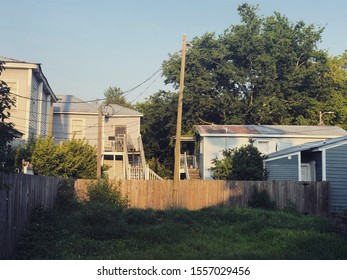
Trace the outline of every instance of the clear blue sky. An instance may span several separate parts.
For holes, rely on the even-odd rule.
[[[119,86],[124,92],[144,81],[160,68],[163,61],[168,58],[168,54],[181,49],[182,35],[186,33],[188,39],[209,32],[220,34],[231,25],[240,23],[240,19],[237,13],[237,6],[242,3],[259,4],[260,8],[259,14],[266,16],[276,11],[288,17],[291,22],[302,20],[307,24],[313,23],[317,26],[326,26],[320,48],[327,49],[331,55],[342,54],[347,48],[347,0],[264,0],[252,1],[218,0],[100,0],[96,1],[82,0],[0,0],[0,35],[0,55],[22,60],[41,63],[45,74],[55,94],[72,94],[85,100],[102,98],[104,90],[111,86]],[[156,76],[143,86],[132,92],[127,97],[128,101],[141,101],[159,89],[167,89],[160,77],[155,81]]]

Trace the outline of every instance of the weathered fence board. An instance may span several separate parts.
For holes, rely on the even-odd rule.
[[[255,186],[259,191],[264,189],[268,192],[271,199],[275,201],[277,208],[282,209],[289,207],[295,207],[299,212],[319,216],[327,216],[329,207],[329,184],[326,182],[305,182],[283,181],[233,181],[203,180],[183,180],[179,182],[178,197],[178,207],[191,210],[195,210],[210,206],[225,205],[240,207],[247,207]],[[129,201],[129,207],[135,208],[170,209],[173,205],[172,195],[173,189],[173,181],[167,180],[123,180],[120,185],[121,194],[128,197]],[[77,180],[75,183],[75,189],[78,197],[82,202],[88,198],[86,187],[88,180]]]
[[[33,176],[22,174],[6,174],[0,173],[0,259],[6,259],[10,257],[14,249],[19,236],[25,229],[29,221],[31,213],[34,208],[39,206],[52,207],[55,201],[57,194],[58,185],[61,179],[51,177]]]

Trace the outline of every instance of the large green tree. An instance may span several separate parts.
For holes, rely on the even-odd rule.
[[[331,98],[337,93],[332,85],[333,81],[326,83],[329,74],[332,70],[327,52],[316,47],[321,40],[323,29],[308,25],[301,21],[294,23],[290,22],[286,17],[278,13],[267,17],[258,16],[258,7],[245,4],[238,7],[238,11],[241,18],[241,24],[231,26],[221,35],[217,36],[213,33],[207,33],[200,37],[194,38],[191,42],[193,46],[187,53],[186,64],[186,73],[183,111],[187,118],[186,129],[202,121],[221,124],[317,124],[319,111],[327,107],[326,101],[331,100],[330,108],[335,106],[335,100]],[[165,81],[178,88],[181,57],[179,53],[171,55],[163,65]],[[338,93],[341,99],[345,100],[347,95]],[[343,123],[345,118],[338,121]]]
[[[173,92],[159,91],[148,98],[145,102],[139,103],[135,106],[137,110],[144,114],[141,126],[141,132],[147,159],[155,158],[159,160],[165,167],[170,168],[173,166],[173,139],[175,135],[177,114],[176,113],[178,94]]]

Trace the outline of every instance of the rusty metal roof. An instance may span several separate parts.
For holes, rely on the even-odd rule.
[[[279,125],[196,125],[195,128],[199,135],[203,136],[222,135],[228,134],[229,135],[270,135],[289,135],[322,136],[342,136],[347,135],[347,131],[339,127],[331,126],[313,126]]]

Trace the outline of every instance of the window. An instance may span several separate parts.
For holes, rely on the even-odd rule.
[[[264,154],[268,154],[269,152],[269,141],[263,140],[258,140],[257,143],[257,147],[260,152]]]
[[[72,119],[71,122],[71,138],[74,137],[76,139],[83,139],[84,137],[84,120],[82,119]]]
[[[12,107],[15,109],[18,108],[19,96],[17,96],[18,94],[18,82],[16,81],[5,81],[7,85],[10,89],[10,94],[11,92],[14,96],[16,100],[15,104],[16,105]]]
[[[301,181],[316,181],[315,162],[313,161],[309,163],[302,163],[301,166]]]

